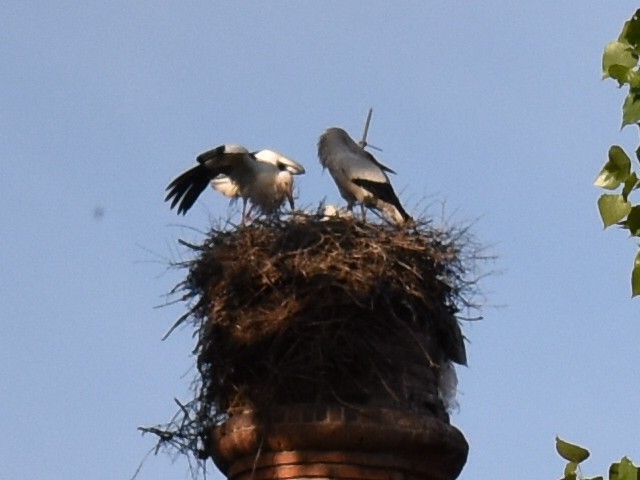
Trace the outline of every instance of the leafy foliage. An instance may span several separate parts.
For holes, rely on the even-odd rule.
[[[563,459],[567,460],[561,480],[604,480],[604,476],[589,477],[585,477],[582,473],[580,466],[590,455],[589,451],[583,447],[568,442],[556,437],[556,450]],[[627,457],[623,457],[619,462],[614,463],[609,467],[608,480],[640,480],[640,468],[634,465]]]
[[[640,170],[640,147],[634,152],[638,163],[634,163],[622,147],[615,145],[609,148],[608,159],[595,181],[595,186],[612,191],[618,191],[621,193],[605,193],[598,199],[598,209],[605,228],[615,225],[627,230],[634,237],[640,237],[640,205],[634,205],[630,200],[630,195],[640,187],[640,176],[636,171]],[[638,9],[624,25],[618,39],[606,45],[602,60],[603,78],[611,78],[617,81],[619,87],[628,86],[628,92],[622,106],[622,128],[628,125],[640,125],[640,9]],[[632,296],[640,295],[640,250],[634,262],[632,273]]]

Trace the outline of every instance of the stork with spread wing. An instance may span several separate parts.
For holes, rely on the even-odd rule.
[[[243,224],[247,217],[247,202],[251,203],[250,212],[256,209],[262,214],[269,215],[276,212],[287,199],[292,209],[294,208],[293,191],[293,175],[306,173],[304,167],[293,160],[271,150],[263,150],[252,153],[242,146],[235,144],[225,144],[200,154],[197,158],[197,164],[175,178],[168,186],[165,201],[171,201],[171,208],[177,207],[178,214],[186,214],[210,182],[215,190],[234,198],[241,197],[243,202],[242,220]]]

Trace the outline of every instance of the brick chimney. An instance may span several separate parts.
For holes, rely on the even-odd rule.
[[[210,453],[218,468],[231,480],[293,480],[315,478],[342,480],[354,479],[391,480],[453,480],[458,476],[467,458],[468,445],[460,431],[451,426],[438,383],[442,376],[441,368],[432,366],[425,358],[424,348],[430,348],[430,355],[438,358],[437,346],[423,333],[413,332],[409,335],[392,336],[373,339],[374,351],[393,360],[390,371],[372,375],[366,370],[366,365],[353,365],[351,382],[334,380],[330,392],[319,392],[313,381],[293,380],[287,391],[296,390],[293,404],[291,392],[269,405],[255,409],[246,405],[230,409],[228,419],[212,430]]]
[[[211,455],[219,469],[231,480],[280,480],[317,478],[343,480],[352,479],[383,480],[451,480],[457,477],[466,461],[468,446],[463,436],[457,429],[434,417],[416,414],[415,412],[383,408],[360,408],[334,404],[274,406],[268,425],[258,418],[252,410],[245,410],[232,415],[226,423],[214,429]]]

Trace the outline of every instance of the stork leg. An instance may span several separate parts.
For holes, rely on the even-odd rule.
[[[351,213],[352,214],[352,218],[355,219],[355,215],[353,215],[353,203],[348,203],[347,206],[347,211]]]
[[[255,204],[252,204],[250,207],[248,212],[247,213],[247,218],[250,219],[251,219],[251,217],[255,208]]]
[[[360,204],[362,217],[363,222],[366,222],[366,208],[364,204],[362,203]]]
[[[241,225],[245,227],[246,215],[247,199],[245,198],[242,199],[243,203],[242,214]]]

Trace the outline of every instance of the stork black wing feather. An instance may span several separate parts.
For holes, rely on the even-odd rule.
[[[168,193],[165,198],[165,202],[171,200],[171,208],[174,208],[179,202],[180,204],[176,213],[184,215],[193,205],[199,196],[206,187],[210,180],[209,173],[204,165],[198,165],[181,174],[172,181],[167,187]]]
[[[406,221],[412,217],[408,214],[404,209],[390,183],[384,182],[379,182],[358,178],[353,178],[352,182],[368,191],[377,198],[394,206]]]
[[[205,177],[206,178],[198,178],[196,182],[192,183],[190,187],[184,196],[180,205],[178,209],[178,213],[184,215],[193,205],[202,192],[204,191],[209,183],[209,179]]]
[[[203,153],[197,157],[197,162],[208,170],[210,180],[221,174],[226,175],[234,174],[233,173],[243,161],[244,154],[230,153],[224,153],[224,146],[221,146]]]
[[[209,150],[198,155],[196,159],[199,164],[203,164],[210,160],[216,159],[222,157],[225,152],[226,145],[222,145],[215,148]]]

